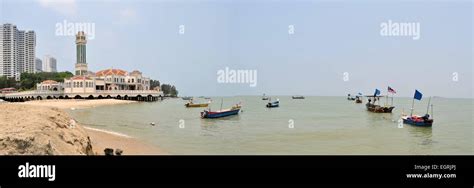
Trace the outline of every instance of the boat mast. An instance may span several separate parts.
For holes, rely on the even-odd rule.
[[[431,98],[430,96],[428,103],[426,114],[428,114],[430,105]]]
[[[221,102],[220,111],[222,111],[223,99],[224,98],[221,98]]]
[[[391,106],[393,106],[393,102],[394,94],[392,92],[391,102]]]
[[[412,103],[411,112],[410,116],[414,115],[413,114],[414,106],[414,98],[413,96]]]

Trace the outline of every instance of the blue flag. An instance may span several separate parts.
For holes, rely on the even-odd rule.
[[[414,99],[421,100],[422,98],[422,93],[417,90],[415,90]]]
[[[374,95],[375,96],[380,95],[380,90],[376,89]]]

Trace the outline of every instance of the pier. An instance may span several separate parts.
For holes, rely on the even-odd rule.
[[[59,91],[28,91],[22,92],[6,93],[0,94],[0,98],[6,101],[13,102],[22,102],[32,100],[57,99],[112,99],[129,100],[150,102],[160,100],[163,96],[163,92],[159,91],[151,90],[97,90],[93,92],[79,92],[79,93]]]

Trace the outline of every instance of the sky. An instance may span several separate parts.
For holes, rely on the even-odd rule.
[[[110,68],[117,68],[129,71],[140,70],[144,75],[176,86],[181,95],[202,96],[266,95],[295,95],[340,96],[359,93],[372,94],[377,87],[385,95],[387,86],[397,90],[397,96],[405,97],[412,96],[416,88],[427,96],[473,98],[473,16],[473,2],[468,0],[446,1],[350,1],[346,0],[332,1],[292,1],[288,0],[274,1],[209,1],[97,0],[0,0],[0,23],[13,23],[21,30],[35,30],[37,38],[36,55],[40,58],[47,54],[56,57],[59,71],[73,71],[75,60],[75,37],[60,35],[56,32],[58,23],[85,23],[94,24],[94,38],[87,41],[87,61],[90,70],[95,71]],[[256,86],[252,88],[249,83],[218,83],[217,72],[227,67],[232,70],[246,70],[255,71],[257,75]],[[381,24],[389,21],[397,23],[419,23],[419,39],[414,41],[412,36],[381,36]]]

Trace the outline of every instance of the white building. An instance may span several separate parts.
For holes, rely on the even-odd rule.
[[[26,72],[31,73],[35,72],[36,36],[34,31],[22,31],[17,29],[16,25],[10,24],[2,24],[0,28],[0,76],[14,77],[19,79],[21,73]]]
[[[35,58],[35,72],[40,72],[44,71],[42,69],[42,60],[38,58]]]
[[[44,56],[43,61],[43,69],[42,67],[43,72],[57,72],[57,63],[55,58],[49,55],[45,55],[47,56]]]

